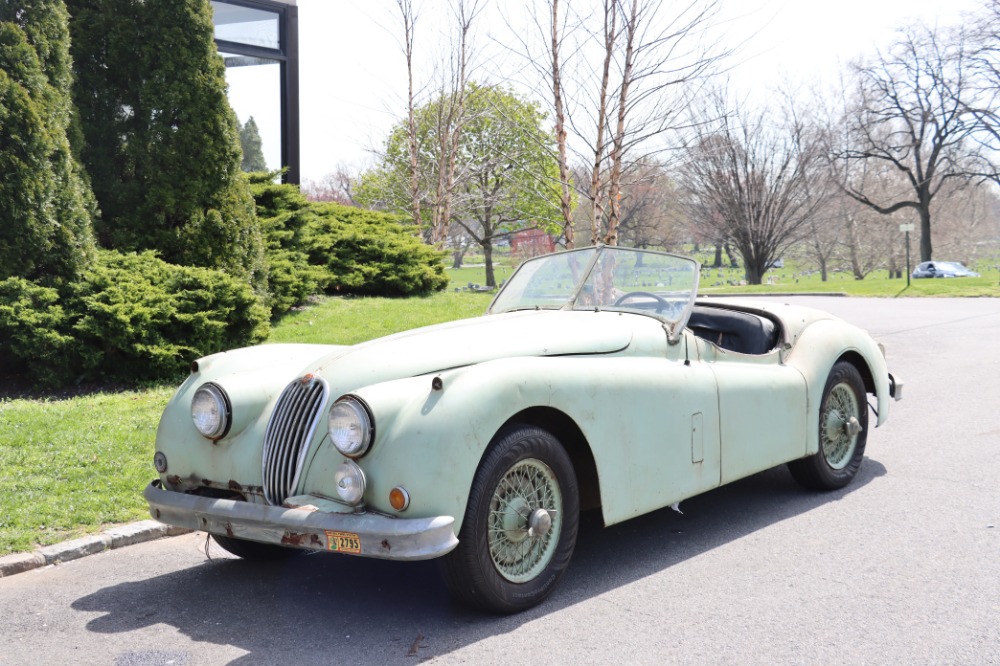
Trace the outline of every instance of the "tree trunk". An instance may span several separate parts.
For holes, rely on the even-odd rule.
[[[919,210],[921,235],[920,242],[921,262],[932,260],[931,222],[930,202],[922,203]]]
[[[496,283],[493,264],[492,254],[493,250],[491,238],[483,238],[481,245],[483,250],[485,263],[485,284],[489,287],[496,287]]]
[[[712,268],[720,268],[723,266],[722,259],[723,245],[721,241],[716,244],[714,260]]]

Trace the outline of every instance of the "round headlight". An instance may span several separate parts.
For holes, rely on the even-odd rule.
[[[338,468],[335,473],[334,480],[339,497],[348,504],[356,505],[362,501],[364,494],[366,485],[366,481],[364,473],[358,465],[352,461],[345,461]]]
[[[339,452],[348,457],[356,458],[365,454],[371,444],[373,427],[367,410],[357,399],[350,397],[344,397],[337,400],[331,408],[329,415],[329,433],[331,441]]]
[[[192,418],[195,426],[202,435],[213,440],[221,439],[227,432],[230,425],[230,411],[228,399],[221,387],[214,384],[209,383],[202,386],[195,392],[191,405]]]

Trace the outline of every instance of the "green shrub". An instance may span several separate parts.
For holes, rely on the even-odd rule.
[[[30,360],[32,364],[32,373],[38,384],[49,385],[57,384],[61,377],[60,368],[66,368],[81,356],[79,347],[71,334],[70,319],[65,310],[59,303],[60,295],[56,289],[39,285],[22,278],[8,278],[0,282],[0,353],[7,372],[23,369]]]
[[[30,377],[42,386],[101,380],[126,382],[177,377],[194,358],[226,349],[259,343],[269,335],[268,314],[249,285],[218,270],[170,265],[148,251],[141,254],[126,254],[101,250],[95,263],[81,281],[68,284],[62,293],[15,278],[0,282],[0,354],[8,353],[21,360],[25,368],[30,360]]]
[[[393,215],[328,203],[312,204],[314,214],[304,231],[306,249],[310,262],[325,269],[325,290],[329,293],[394,296],[405,296],[446,289],[448,283],[442,262],[445,254],[425,244],[419,237],[413,227],[406,227]]]
[[[292,307],[303,303],[311,296],[319,292],[322,271],[309,263],[308,257],[302,250],[302,232],[311,214],[311,206],[295,185],[274,183],[277,172],[260,172],[248,174],[264,238],[269,266],[270,307],[272,316],[276,317],[286,312]]]

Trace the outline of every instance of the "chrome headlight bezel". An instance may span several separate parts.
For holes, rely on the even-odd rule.
[[[213,441],[221,439],[228,433],[232,423],[232,410],[230,401],[228,396],[222,387],[211,382],[202,385],[195,391],[191,401],[191,414],[193,423],[197,431],[203,436]]]
[[[369,451],[374,438],[374,421],[368,408],[361,400],[354,396],[345,395],[335,401],[328,412],[328,434],[331,442],[337,451],[348,458],[356,459],[362,457]]]

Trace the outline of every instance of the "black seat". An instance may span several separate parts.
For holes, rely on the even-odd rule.
[[[695,305],[687,325],[694,334],[717,345],[721,348],[743,354],[760,355],[771,351],[777,344],[778,330],[774,322],[766,317],[744,312],[714,307]]]

